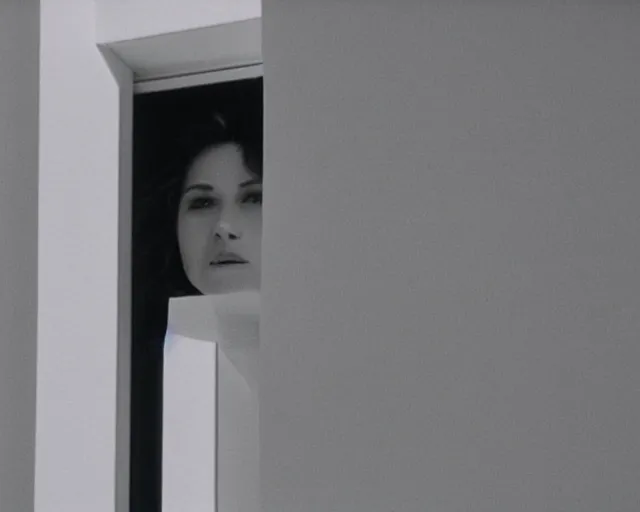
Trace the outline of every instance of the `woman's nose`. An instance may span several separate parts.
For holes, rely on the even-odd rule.
[[[218,228],[215,234],[219,236],[225,240],[237,240],[241,238],[242,234],[239,230],[232,227],[229,222],[225,221],[220,221],[218,224]]]

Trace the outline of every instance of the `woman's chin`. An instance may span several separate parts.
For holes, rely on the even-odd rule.
[[[201,286],[196,286],[204,295],[218,295],[249,291],[259,291],[259,280],[254,274],[247,269],[237,268],[230,268],[226,269],[216,269],[209,272]]]

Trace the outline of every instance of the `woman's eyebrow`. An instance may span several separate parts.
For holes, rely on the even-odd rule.
[[[206,191],[210,192],[214,190],[212,186],[207,184],[194,184],[194,185],[187,186],[183,192],[183,194],[185,194],[190,191],[193,190],[199,190]]]
[[[244,182],[239,185],[239,188],[243,188],[256,184],[261,184],[261,182],[260,180],[256,178],[253,178]]]

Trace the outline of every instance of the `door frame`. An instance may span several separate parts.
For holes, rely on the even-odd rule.
[[[130,512],[130,493],[141,491],[130,488],[131,464],[144,464],[144,461],[132,460],[130,451],[131,423],[130,403],[132,386],[131,375],[131,232],[132,173],[133,95],[138,94],[263,76],[261,40],[261,17],[247,20],[118,42],[97,44],[98,48],[117,82],[120,92],[119,127],[119,147],[118,244],[111,253],[118,257],[118,316],[117,365],[113,370],[117,376],[115,439],[116,443],[115,466],[115,479],[116,512]],[[162,403],[156,403],[154,407],[161,407]]]

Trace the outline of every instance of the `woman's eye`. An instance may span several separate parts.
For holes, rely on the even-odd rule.
[[[189,201],[188,206],[188,210],[197,210],[206,209],[214,207],[217,203],[215,199],[211,197],[198,197]]]
[[[253,191],[255,192],[250,192],[246,194],[242,197],[241,202],[243,204],[257,204],[261,205],[262,203],[262,191]]]

